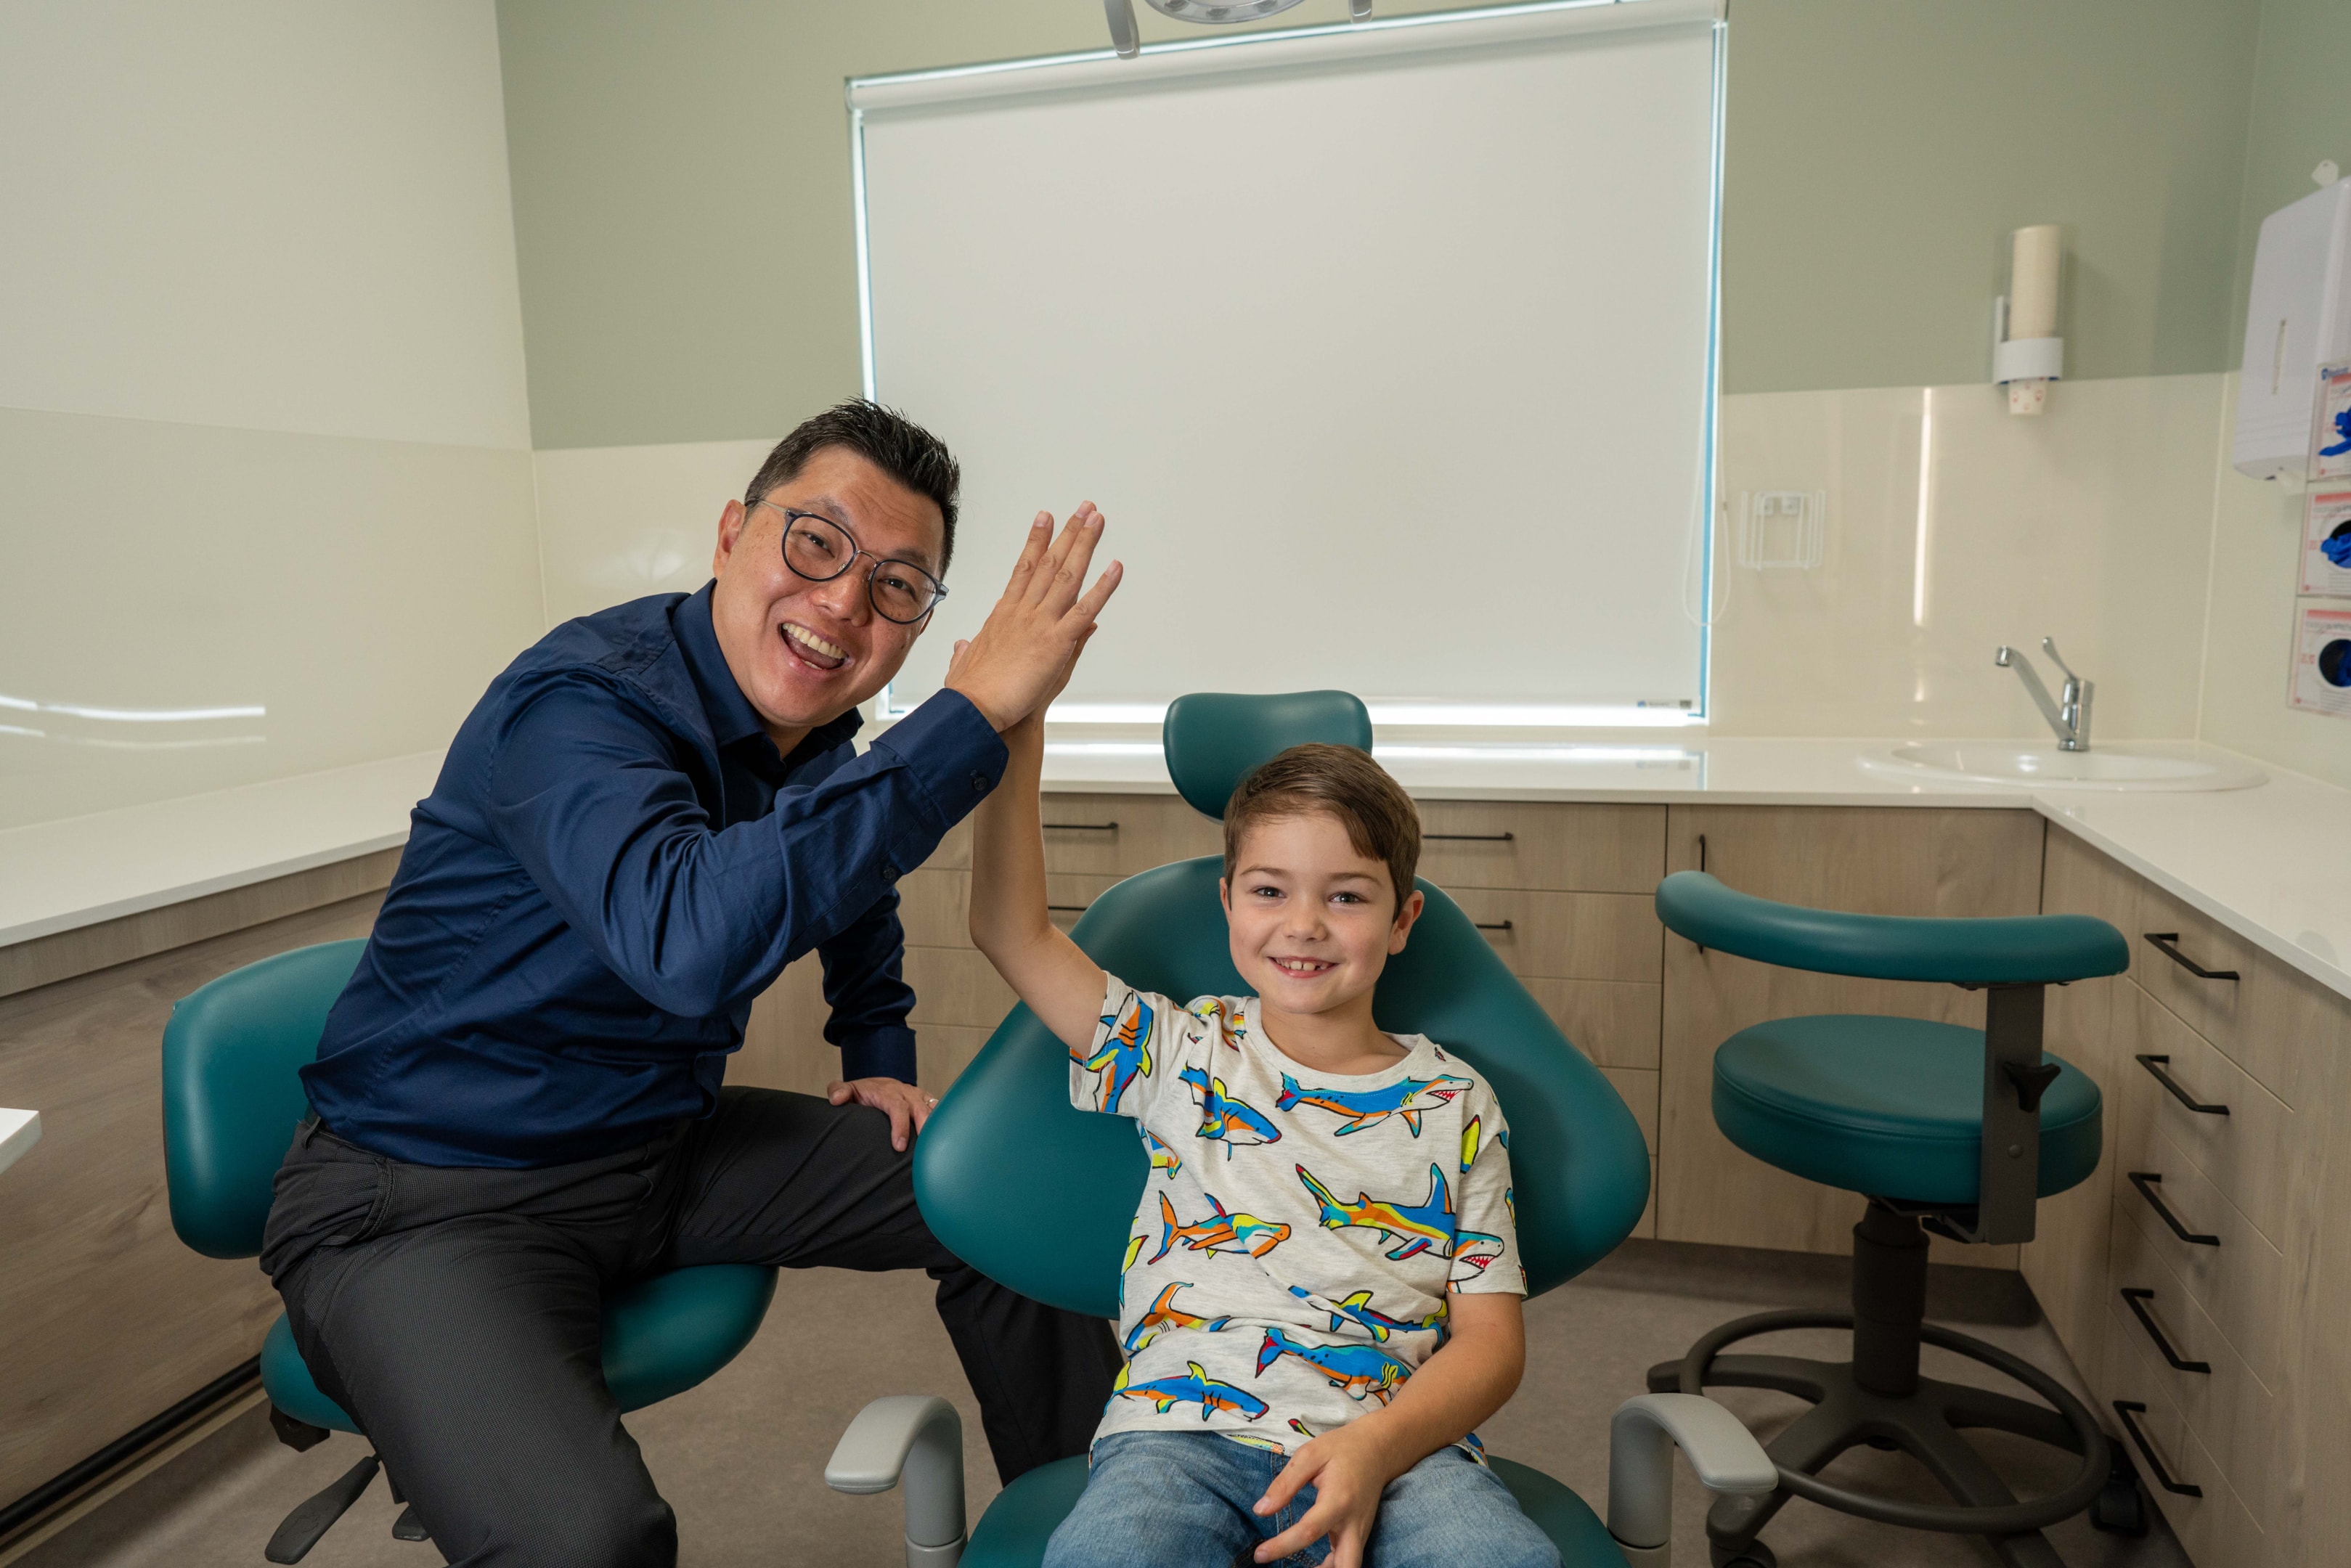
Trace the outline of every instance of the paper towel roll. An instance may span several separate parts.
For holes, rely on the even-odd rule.
[[[2010,340],[2057,337],[2056,315],[2062,246],[2059,225],[2043,224],[2013,231],[2007,337]]]

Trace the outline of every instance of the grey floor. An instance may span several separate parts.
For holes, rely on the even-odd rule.
[[[833,1440],[864,1400],[884,1393],[942,1392],[964,1409],[973,1517],[998,1488],[977,1439],[977,1416],[920,1275],[869,1276],[819,1270],[787,1274],[760,1336],[737,1362],[703,1387],[629,1417],[658,1483],[679,1512],[684,1564],[889,1568],[902,1561],[896,1497],[850,1498],[825,1490],[820,1474]],[[1840,1260],[1634,1242],[1581,1280],[1529,1305],[1529,1372],[1514,1400],[1483,1429],[1490,1450],[1543,1468],[1599,1505],[1605,1495],[1607,1422],[1614,1405],[1644,1389],[1645,1372],[1719,1322],[1769,1306],[1839,1306],[1845,1292]],[[270,1531],[288,1510],[361,1457],[357,1439],[342,1436],[301,1456],[277,1445],[256,1413],[75,1528],[36,1549],[18,1568],[256,1565]],[[1785,1568],[1978,1567],[1997,1561],[1980,1541],[1903,1532],[1794,1502],[1763,1535]],[[1929,1312],[2075,1381],[2062,1352],[2011,1277],[1938,1269]],[[423,1568],[440,1560],[431,1547],[391,1539],[394,1511],[381,1479],[306,1561],[319,1568]],[[2098,1533],[2077,1519],[2050,1532],[2069,1568],[2185,1568],[2188,1560],[2160,1526],[2138,1542]],[[1863,1449],[1832,1466],[1831,1478],[1935,1502],[1944,1500],[1924,1471],[1904,1457]],[[1989,1435],[1983,1449],[2022,1494],[2045,1491],[2071,1461],[2022,1441]],[[1684,1470],[1677,1499],[1676,1560],[1690,1568],[1705,1565],[1704,1495]],[[1771,1394],[1727,1391],[1721,1396],[1765,1437],[1798,1410],[1797,1401]],[[1834,1354],[1834,1335],[1790,1333],[1777,1343],[1800,1354]],[[1958,1381],[1975,1375],[1967,1364],[1929,1349],[1928,1372]]]

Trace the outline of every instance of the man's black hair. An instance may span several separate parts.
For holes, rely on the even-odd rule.
[[[816,453],[826,448],[844,448],[868,460],[903,486],[932,500],[939,508],[945,528],[938,572],[943,579],[952,559],[958,509],[959,465],[942,441],[899,412],[862,398],[840,403],[802,422],[778,443],[766,459],[746,492],[746,505],[757,505],[775,487],[794,479]]]

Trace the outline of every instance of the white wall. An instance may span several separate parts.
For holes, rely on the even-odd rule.
[[[492,0],[11,0],[0,16],[0,827],[440,747],[486,681],[543,626],[496,19]],[[200,720],[136,721],[99,715],[191,708],[263,709]]]

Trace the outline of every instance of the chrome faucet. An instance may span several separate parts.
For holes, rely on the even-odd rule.
[[[2090,721],[2094,685],[2069,670],[2059,653],[2053,638],[2042,638],[2042,648],[2065,676],[2059,696],[2054,702],[2031,663],[2004,644],[1996,650],[1995,664],[2014,669],[2043,717],[2056,734],[2060,750],[2086,751],[2089,747]]]

